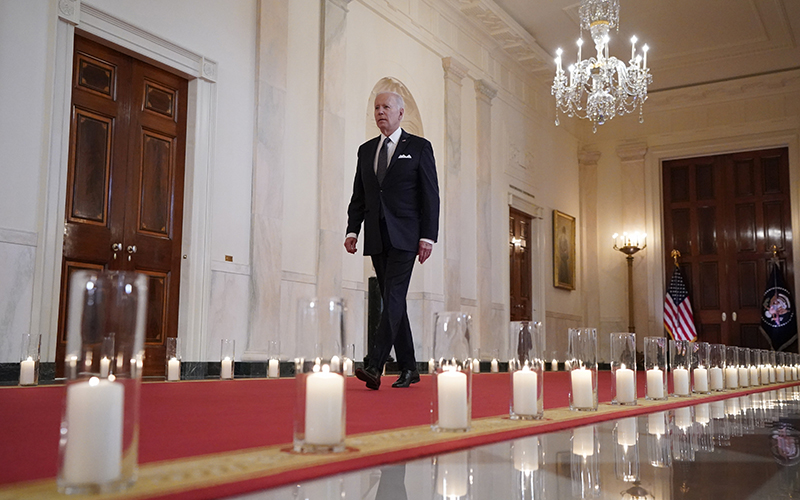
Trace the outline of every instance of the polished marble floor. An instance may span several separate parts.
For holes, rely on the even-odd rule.
[[[742,499],[765,500],[800,498],[800,387],[760,393],[515,440],[477,447],[459,452],[373,468],[236,497],[240,500],[393,500],[620,499],[624,500],[715,499]]]

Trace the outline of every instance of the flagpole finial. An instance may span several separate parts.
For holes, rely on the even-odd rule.
[[[679,251],[677,249],[673,249],[671,253],[672,258],[673,256],[675,266],[678,267],[679,267],[678,263],[678,259],[679,259],[681,255]]]

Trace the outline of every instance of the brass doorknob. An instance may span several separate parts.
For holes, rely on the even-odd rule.
[[[119,242],[115,243],[113,243],[111,247],[112,249],[112,251],[117,252],[122,251],[122,244]]]
[[[137,252],[137,248],[136,245],[129,245],[127,248],[127,250],[129,254],[133,254]]]

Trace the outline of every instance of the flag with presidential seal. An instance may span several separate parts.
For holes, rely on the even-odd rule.
[[[777,350],[784,350],[792,344],[797,338],[796,318],[791,293],[785,285],[782,272],[777,263],[773,263],[772,268],[762,300],[761,326],[764,333],[770,342],[772,349]]]

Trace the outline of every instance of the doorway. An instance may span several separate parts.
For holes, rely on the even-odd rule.
[[[787,147],[765,150],[667,161],[663,162],[663,194],[665,275],[668,281],[674,264],[670,255],[673,249],[680,251],[679,264],[689,289],[699,340],[764,349],[770,347],[760,332],[761,301],[769,269],[767,264],[775,249],[786,280],[790,287],[793,282],[793,260],[788,153]]]
[[[135,271],[147,275],[149,288],[144,376],[164,375],[165,338],[177,336],[186,137],[187,80],[81,36],[76,35],[74,44],[67,186],[56,362],[58,376],[62,376],[66,337],[68,284],[72,272],[83,269],[97,269]]]
[[[510,272],[510,321],[532,321],[532,252],[531,229],[532,217],[509,206],[509,242]]]

